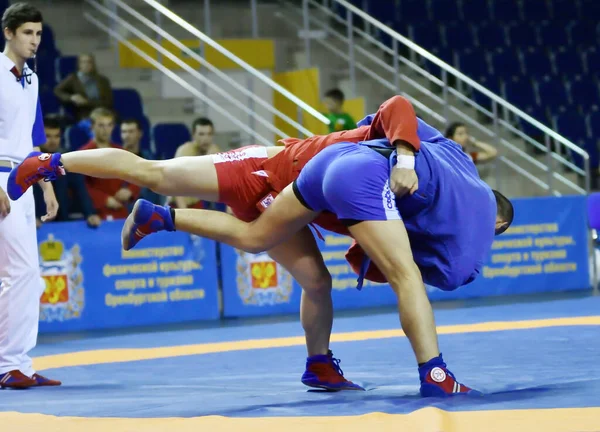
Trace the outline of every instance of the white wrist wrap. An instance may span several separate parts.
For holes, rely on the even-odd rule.
[[[404,169],[410,169],[414,170],[415,166],[415,156],[413,155],[399,155],[397,158],[397,163],[395,167],[397,168]]]

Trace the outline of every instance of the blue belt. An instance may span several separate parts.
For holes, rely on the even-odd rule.
[[[10,172],[13,170],[9,167],[0,167],[0,172]]]
[[[362,289],[367,271],[371,262],[371,260],[367,255],[365,251],[365,255],[361,264],[359,275],[356,288],[360,291]],[[390,173],[397,161],[397,153],[394,149],[389,158],[389,165]]]

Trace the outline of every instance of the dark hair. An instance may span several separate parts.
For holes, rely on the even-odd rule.
[[[446,130],[445,135],[445,137],[449,139],[453,139],[457,129],[460,127],[466,127],[465,123],[459,122],[454,122],[450,124]]]
[[[496,199],[497,207],[497,214],[503,222],[507,222],[502,227],[496,230],[496,235],[500,235],[508,229],[512,223],[514,218],[514,209],[512,204],[509,199],[496,190],[493,190]]]
[[[204,117],[200,117],[195,120],[192,124],[192,132],[194,132],[197,126],[210,126],[214,131],[214,126],[213,122],[209,119]]]
[[[7,8],[3,15],[1,24],[3,30],[7,28],[13,33],[16,33],[16,31],[19,27],[28,22],[39,23],[43,22],[42,14],[37,8],[27,3],[18,2]]]
[[[58,116],[53,114],[50,114],[44,117],[44,127],[50,129],[62,129],[62,124],[61,120]]]
[[[325,93],[325,97],[330,98],[340,103],[341,104],[343,104],[345,97],[344,93],[339,89],[335,88],[337,89],[332,89],[328,91]]]
[[[138,130],[142,131],[143,129],[143,128],[140,121],[138,119],[134,118],[126,118],[121,121],[121,125],[126,124],[135,124]]]

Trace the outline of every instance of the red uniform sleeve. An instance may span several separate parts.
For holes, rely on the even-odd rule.
[[[405,98],[400,96],[394,96],[383,103],[378,110],[374,117],[370,127],[369,139],[387,138],[392,145],[399,140],[409,143],[417,152],[420,147],[420,140],[417,135],[418,124],[416,115],[411,103]]]
[[[94,178],[86,177],[86,184],[87,190],[93,203],[94,207],[97,211],[102,211],[107,209],[106,206],[108,199],[111,195],[105,192],[101,189],[97,187],[96,182]]]

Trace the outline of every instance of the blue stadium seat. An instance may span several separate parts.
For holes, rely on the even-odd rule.
[[[554,53],[554,62],[556,74],[571,77],[584,74],[584,64],[582,60],[582,55],[578,52],[570,48],[564,48]]]
[[[553,74],[553,70],[549,55],[544,50],[538,49],[530,48],[522,51],[522,57],[525,69],[525,73],[531,76],[541,76]]]
[[[600,93],[598,83],[581,76],[575,76],[569,83],[569,91],[571,100],[573,104],[583,109],[583,112],[588,112],[594,107],[598,108],[600,103]]]
[[[458,61],[456,67],[464,74],[476,81],[480,81],[484,77],[489,75],[488,63],[485,54],[484,50],[465,50],[457,54]]]
[[[41,108],[42,106],[42,112],[44,115],[49,114],[56,114],[60,113],[61,103],[55,95],[53,91],[47,91],[45,92],[41,92],[39,93]]]
[[[442,45],[442,40],[439,28],[440,27],[429,22],[422,22],[415,25],[411,25],[411,37],[412,41],[424,48],[428,50],[441,47]]]
[[[541,44],[545,47],[554,49],[567,46],[569,42],[567,31],[564,25],[558,22],[554,22],[545,24],[539,27],[539,33]]]
[[[584,19],[597,22],[600,21],[600,8],[597,0],[580,0],[581,12]]]
[[[598,22],[582,21],[581,22],[577,22],[572,25],[569,30],[571,44],[580,47],[593,47],[597,46],[599,38],[598,37]]]
[[[493,93],[497,95],[501,95],[500,81],[493,75],[486,75],[488,76],[483,76],[476,80],[478,83]],[[489,110],[493,109],[492,108],[492,104],[489,98],[478,91],[473,90],[471,94],[472,99],[479,105]]]
[[[491,20],[491,12],[489,2],[485,0],[470,2],[467,3],[463,2],[462,8],[462,12],[463,18],[466,23],[473,24],[477,24]]]
[[[591,49],[586,52],[585,55],[586,70],[589,75],[597,75],[600,71],[600,51],[596,49]]]
[[[449,49],[432,49],[431,53],[445,62],[450,65],[454,67],[454,58],[453,51]],[[424,61],[424,67],[428,72],[437,77],[441,79],[441,68],[429,61]]]
[[[159,159],[166,159],[173,158],[178,147],[191,139],[190,131],[186,125],[182,123],[163,123],[155,125],[152,129],[152,137],[154,142],[154,146],[156,150],[156,157]]]
[[[554,20],[561,21],[575,21],[580,19],[579,5],[578,1],[570,0],[553,0],[552,3],[553,12],[553,16]]]
[[[400,10],[399,19],[403,21],[413,22],[412,23],[429,20],[429,12],[427,2],[422,0],[400,0]]]
[[[389,26],[391,26],[399,20],[399,9],[394,1],[385,1],[383,2],[368,2],[368,7],[367,12],[376,19],[380,21]],[[356,7],[362,8],[360,5]]]
[[[584,146],[588,137],[586,119],[574,109],[567,109],[554,116],[554,121],[556,130],[567,139],[577,144]]]
[[[52,29],[49,25],[45,24],[44,23],[42,31],[42,40],[39,46],[38,53],[49,52],[54,53],[58,51],[56,46],[56,42],[54,33]]]
[[[536,104],[536,98],[531,80],[514,78],[504,82],[503,89],[503,95],[507,101],[521,109],[524,109],[529,106]]]
[[[90,139],[89,133],[85,130],[75,125],[68,127],[65,134],[66,140],[66,148],[72,151],[77,150],[87,143]]]
[[[64,56],[56,59],[57,80],[60,81],[67,77],[68,75],[77,71],[78,65],[78,56]]]
[[[461,20],[461,15],[459,2],[455,0],[436,0],[431,3],[431,13],[433,21],[444,22],[452,22]]]
[[[508,43],[505,27],[496,23],[492,23],[488,24],[481,24],[475,25],[474,30],[476,34],[478,46],[488,49],[497,49],[506,47]]]
[[[509,39],[512,47],[520,47],[537,46],[539,42],[537,31],[536,27],[529,24],[521,23],[516,25],[509,27],[508,32]]]
[[[132,117],[139,118],[144,117],[142,100],[136,89],[113,89],[113,105],[115,110],[120,118]]]
[[[454,50],[458,49],[463,50],[472,47],[474,44],[474,34],[471,27],[462,22],[452,25],[444,25],[444,39],[446,48]]]
[[[509,78],[515,76],[521,76],[523,72],[519,56],[516,51],[506,49],[492,54],[491,58],[492,72],[503,78]]]
[[[535,103],[533,103],[523,107],[518,107],[530,116],[539,122],[547,126],[549,125],[548,121],[547,112],[546,108]],[[534,138],[543,135],[541,131],[530,123],[520,118],[518,121],[520,130],[527,135]],[[542,141],[540,144],[544,144]]]
[[[589,113],[587,117],[587,123],[588,123],[591,136],[597,141],[600,137],[600,111],[594,111],[590,113]]]
[[[550,76],[546,76],[537,82],[537,92],[540,103],[549,107],[555,110],[560,107],[566,107],[570,105],[570,102],[566,87],[562,80]]]
[[[523,19],[528,23],[546,21],[550,19],[550,9],[547,0],[536,0],[534,1],[523,1],[522,4]]]
[[[558,133],[570,141],[586,150],[590,155],[590,163],[592,167],[598,165],[599,154],[595,139],[590,137],[587,130],[587,122],[585,117],[580,114],[574,109],[567,109],[554,116],[554,126]],[[583,160],[581,156],[571,152],[571,158],[576,165],[583,167]]]
[[[515,0],[495,0],[491,2],[491,6],[494,22],[510,23],[520,20],[519,5]]]
[[[56,78],[55,59],[56,53],[46,51],[37,54],[36,58],[37,64],[37,74],[39,78],[40,90],[42,92],[53,90],[56,84]],[[29,60],[28,65],[33,68],[35,63],[33,60]]]

